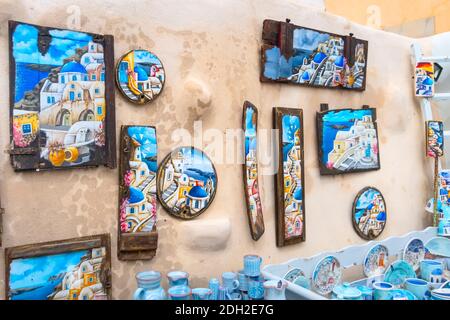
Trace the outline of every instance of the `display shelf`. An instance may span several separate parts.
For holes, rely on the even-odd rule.
[[[387,247],[389,253],[389,257],[394,258],[401,259],[405,247],[411,239],[416,238],[420,239],[425,243],[437,235],[437,228],[430,227],[424,230],[411,232],[403,236],[393,236],[381,241],[371,241],[361,245],[348,246],[338,251],[329,251],[323,252],[311,257],[305,258],[296,258],[283,263],[268,265],[262,269],[263,276],[267,279],[278,280],[283,279],[285,274],[293,268],[298,268],[302,270],[307,278],[311,282],[313,272],[315,267],[320,260],[327,256],[334,256],[339,260],[343,269],[347,269],[351,267],[363,265],[365,257],[371,248],[377,244],[381,244]],[[288,281],[287,292],[287,298],[294,300],[325,300],[330,298],[321,295],[311,290],[306,289]],[[354,283],[365,280],[364,278],[353,282]]]

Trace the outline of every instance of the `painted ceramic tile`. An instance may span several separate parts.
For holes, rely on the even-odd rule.
[[[46,169],[64,167],[89,166],[105,164],[115,167],[115,159],[112,163],[107,157],[115,157],[115,151],[107,147],[116,145],[108,140],[107,125],[114,136],[115,123],[107,121],[107,114],[114,118],[114,95],[106,91],[106,82],[111,83],[112,79],[106,78],[107,70],[110,66],[105,63],[106,55],[111,54],[113,40],[111,36],[103,36],[74,31],[42,27],[10,21],[10,32],[13,86],[11,92],[13,156],[15,169]]]
[[[110,244],[104,240],[106,236],[94,236],[50,243],[25,246],[7,249],[7,295],[9,300],[105,300],[110,298],[110,286],[104,281],[110,269],[110,260],[109,247],[100,244]],[[100,245],[96,248],[95,243]]]
[[[125,130],[130,142],[128,165],[122,174],[123,186],[128,189],[128,195],[122,198],[120,207],[121,219],[120,227],[122,232],[126,233],[149,232],[153,230],[156,224],[156,183],[157,161],[157,148],[156,131],[154,127],[140,126],[128,126]]]
[[[450,205],[450,170],[441,170],[439,174],[439,200],[444,204]]]
[[[165,72],[162,64],[158,57],[152,53],[146,50],[132,50],[123,56],[118,63],[116,70],[116,79],[120,91],[129,101],[141,104],[147,103],[155,99],[161,92],[163,88],[165,80]]]
[[[170,214],[183,219],[191,219],[203,213],[213,201],[217,187],[217,175],[214,167],[211,161],[204,152],[193,147],[182,147],[176,149],[165,158],[158,169],[158,182],[157,189],[158,197],[162,205]]]
[[[406,246],[404,250],[403,256],[403,260],[407,262],[413,267],[414,271],[417,271],[420,267],[420,263],[425,257],[425,246],[422,240],[418,239],[411,239]]]
[[[420,62],[416,64],[415,73],[415,92],[416,96],[423,97],[432,97],[434,94],[434,87],[435,83],[434,72],[434,64],[430,62]]]
[[[278,241],[279,246],[300,241],[304,241],[305,235],[304,185],[303,150],[303,130],[302,111],[298,109],[275,108],[275,127],[280,130],[279,135],[280,142],[279,147],[279,171],[276,178],[277,182],[277,189]]]
[[[371,108],[363,109],[351,109],[333,110],[317,113],[317,121],[319,160],[321,174],[328,175],[375,170],[380,169],[379,151],[379,147],[375,109]]]
[[[258,240],[263,234],[265,229],[264,224],[261,200],[258,184],[258,168],[257,145],[257,126],[258,112],[255,106],[248,102],[244,103],[244,123],[245,149],[244,181],[246,196],[247,210],[252,237],[254,240]]]
[[[342,88],[358,90],[365,90],[365,84],[368,42],[348,37],[283,23],[278,23],[281,27],[273,27],[274,21],[268,21],[263,27],[263,40],[265,40],[262,50],[263,69],[262,76],[262,81],[278,81],[318,87],[333,88]],[[269,33],[278,33],[277,39],[268,40],[272,37]]]
[[[370,240],[377,238],[381,234],[385,227],[387,217],[386,210],[386,205],[383,197],[380,191],[372,187],[368,187],[361,190],[355,199],[353,206],[353,215],[352,219],[354,228],[362,238]]]
[[[388,250],[385,246],[381,245],[377,245],[370,249],[366,256],[364,260],[364,274],[368,277],[372,277],[382,275],[385,271],[388,266]]]
[[[313,272],[312,280],[316,291],[321,294],[327,294],[331,293],[334,287],[339,284],[342,276],[342,268],[339,261],[333,256],[326,257],[318,263]]]
[[[443,156],[444,139],[443,130],[443,123],[440,121],[427,121],[426,125],[427,131],[426,130],[427,144],[427,156],[434,158]]]

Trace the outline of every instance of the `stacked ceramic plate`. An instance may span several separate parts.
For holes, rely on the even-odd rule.
[[[440,289],[436,289],[431,291],[431,299],[434,300],[450,300],[450,289],[446,288],[442,288]]]

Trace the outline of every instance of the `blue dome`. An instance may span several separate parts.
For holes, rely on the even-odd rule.
[[[134,71],[138,76],[138,81],[146,81],[148,80],[148,76],[144,68],[143,68],[139,66],[135,66]]]
[[[131,204],[135,204],[140,202],[144,200],[144,194],[138,189],[134,187],[130,186],[129,191],[129,203]]]
[[[313,61],[318,64],[319,64],[328,56],[322,52],[318,52],[315,56]]]
[[[383,212],[380,212],[377,217],[377,221],[386,221],[386,214],[383,210]]]
[[[302,192],[301,188],[297,188],[295,192],[294,193],[294,199],[298,201],[302,201],[302,194],[301,190]]]
[[[190,189],[189,196],[197,198],[204,198],[208,197],[207,193],[206,192],[202,187],[198,186],[194,186],[191,190]]]
[[[422,84],[430,86],[433,85],[434,81],[429,77],[427,77],[422,83]]]
[[[302,76],[302,80],[308,81],[310,80],[310,76],[308,72],[304,72]]]
[[[87,74],[87,71],[80,63],[73,61],[70,62],[65,64],[61,69],[60,73],[70,72],[75,73],[80,73]]]
[[[342,68],[344,67],[344,64],[345,60],[343,56],[339,56],[335,61],[335,63],[334,61],[335,66]]]

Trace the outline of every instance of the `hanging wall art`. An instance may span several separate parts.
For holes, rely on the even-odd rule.
[[[158,198],[164,209],[174,216],[179,218],[188,220],[196,217],[203,213],[210,206],[214,199],[216,193],[218,180],[216,171],[212,162],[204,152],[194,147],[179,147],[166,156],[160,165],[157,174],[157,192]]]
[[[105,165],[111,168],[116,168],[115,133],[114,75],[114,65],[113,36],[96,34],[39,26],[13,21],[9,21],[10,69],[10,94],[11,146],[10,151],[12,164],[15,170],[40,170],[64,168],[87,167]]]
[[[261,74],[260,78],[262,82],[280,82],[322,88],[338,88],[365,91],[368,47],[368,41],[358,39],[350,35],[344,36],[299,26],[290,23],[290,19],[283,22],[271,20],[265,20],[263,24],[263,43],[261,51]]]
[[[150,126],[121,126],[120,149],[119,183],[120,187],[119,198],[119,221],[120,227],[118,241],[118,256],[120,260],[152,259],[156,254],[158,235],[156,227],[156,211],[157,207],[156,184],[157,162],[157,141],[155,128]]]
[[[5,249],[5,278],[6,298],[10,300],[111,300],[111,271],[110,238],[109,234],[100,235],[14,247]]]
[[[319,166],[321,175],[334,175],[355,172],[360,172],[380,169],[380,163],[378,133],[376,118],[376,109],[365,106],[361,109],[350,109],[328,110],[328,104],[321,104],[321,112],[317,112],[317,129]]]
[[[358,193],[353,203],[352,220],[354,228],[360,237],[367,240],[372,240],[378,237],[383,231],[385,227],[387,219],[386,204],[383,196],[380,191],[372,187],[366,187]]]
[[[417,62],[415,69],[415,95],[419,97],[432,97],[435,91],[434,64],[431,62]]]
[[[302,109],[278,108],[273,108],[274,129],[278,131],[279,138],[278,155],[278,171],[275,178],[276,198],[277,247],[294,244],[305,240],[305,213],[304,180],[304,166],[303,159],[304,155],[303,122]]]
[[[246,196],[247,212],[252,238],[256,241],[262,236],[265,230],[258,179],[258,168],[257,145],[258,144],[257,135],[258,109],[254,105],[247,101],[245,101],[243,109],[243,124],[245,144],[245,162],[243,166],[244,180],[244,185]]]
[[[427,121],[425,126],[426,148],[426,156],[434,159],[434,176],[433,217],[433,226],[437,227],[438,223],[438,210],[439,188],[439,158],[444,155],[444,137],[443,122],[439,121]]]
[[[138,104],[144,104],[152,101],[162,92],[165,81],[165,72],[162,63],[156,55],[146,50],[132,50],[121,57],[116,67],[116,81],[120,92],[131,102]]]

